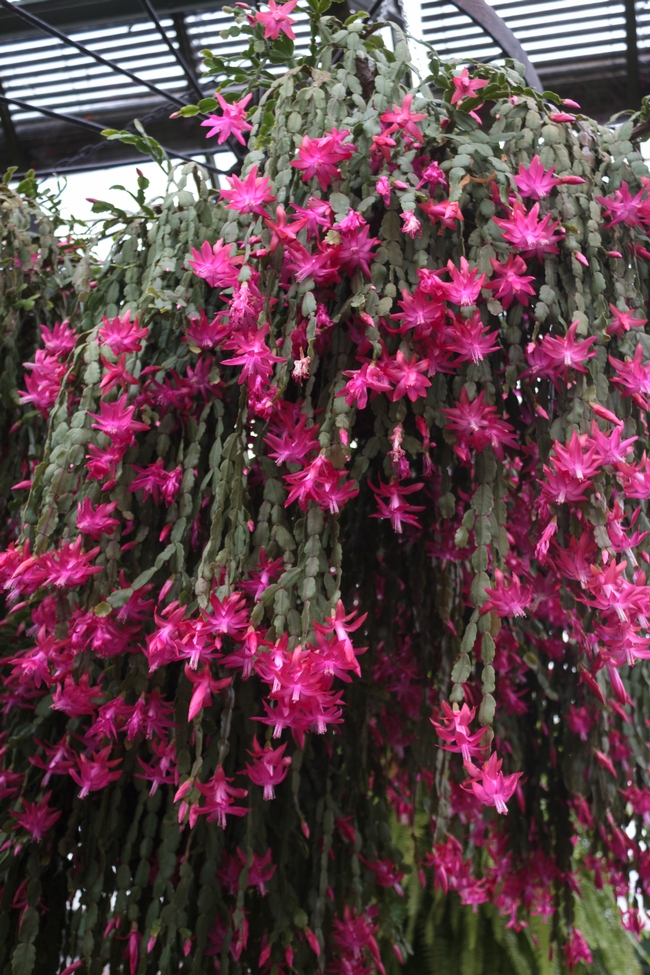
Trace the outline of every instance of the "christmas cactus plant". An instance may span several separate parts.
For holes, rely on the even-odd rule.
[[[14,975],[220,973],[546,972],[639,970],[631,941],[642,933],[650,888],[648,743],[650,739],[649,437],[650,337],[647,333],[650,177],[631,139],[632,122],[606,128],[579,114],[579,106],[527,88],[518,66],[444,65],[430,52],[430,75],[419,78],[403,36],[389,51],[377,26],[358,15],[341,24],[316,0],[302,11],[271,1],[268,11],[236,5],[231,31],[243,50],[228,61],[205,53],[218,93],[181,114],[202,116],[210,146],[234,140],[248,148],[243,164],[215,190],[198,164],[173,171],[147,134],[109,133],[153,151],[170,173],[168,194],[148,203],[144,176],[132,212],[97,202],[115,239],[109,259],[99,265],[88,241],[55,239],[30,183],[2,191],[3,383],[2,702],[0,970]],[[297,53],[292,25],[298,15],[311,27],[309,47]]]

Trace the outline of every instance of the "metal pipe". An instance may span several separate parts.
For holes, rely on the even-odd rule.
[[[190,85],[201,100],[204,96],[199,86],[195,75],[191,67],[187,62],[180,47],[176,48],[166,32],[150,0],[140,0],[140,4],[155,25],[159,33],[183,71]]]

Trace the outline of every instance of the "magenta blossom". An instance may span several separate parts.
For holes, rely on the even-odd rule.
[[[40,843],[46,836],[62,814],[61,810],[49,808],[49,802],[52,793],[48,791],[39,802],[29,802],[21,797],[23,807],[23,812],[12,812],[18,826],[23,828],[29,835],[33,842]]]
[[[264,788],[263,800],[272,800],[275,796],[274,787],[285,779],[291,763],[291,757],[283,755],[287,746],[286,743],[274,750],[268,741],[264,748],[260,747],[256,737],[252,737],[253,750],[248,752],[254,759],[254,765],[246,764],[246,772],[253,783]]]
[[[114,533],[114,529],[120,524],[119,520],[111,516],[118,506],[116,502],[100,504],[93,508],[89,498],[85,498],[83,502],[79,503],[76,524],[78,531],[89,536],[94,539],[99,539],[102,535]]]
[[[243,257],[234,255],[235,245],[225,245],[223,239],[219,239],[212,247],[207,240],[203,244],[200,251],[192,247],[192,259],[187,262],[197,276],[205,279],[209,286],[215,288],[225,288],[232,287],[237,283],[238,267],[243,261]]]
[[[311,138],[305,134],[298,149],[299,159],[291,162],[292,167],[303,170],[303,181],[307,181],[315,176],[322,191],[326,190],[334,179],[340,178],[341,174],[339,166],[341,162],[350,158],[356,151],[356,145],[343,142],[350,134],[349,130],[338,130],[334,128],[329,134],[319,138]]]
[[[549,195],[551,191],[555,186],[563,184],[577,185],[586,183],[584,179],[578,176],[570,175],[563,177],[553,177],[554,167],[545,171],[539,155],[535,155],[528,168],[520,163],[518,175],[514,176],[514,180],[522,197],[529,198],[535,200],[540,200]]]
[[[296,40],[292,27],[296,21],[288,15],[293,11],[297,4],[298,0],[289,0],[281,4],[276,4],[275,0],[268,0],[269,11],[256,12],[253,18],[256,22],[264,26],[264,39],[276,40],[282,32],[291,40]]]
[[[233,778],[227,778],[224,773],[223,766],[219,765],[211,779],[204,784],[196,783],[196,787],[204,797],[204,802],[199,811],[208,817],[208,822],[216,821],[221,828],[226,829],[226,815],[242,816],[249,812],[248,808],[234,805],[235,799],[245,798],[248,794],[247,789],[231,787],[228,783],[233,781]]]
[[[210,128],[205,137],[209,138],[218,134],[218,144],[220,145],[227,141],[232,135],[240,144],[245,145],[243,133],[252,130],[251,124],[245,121],[247,114],[245,109],[252,97],[250,93],[240,100],[231,102],[226,101],[218,91],[215,96],[222,110],[222,116],[211,115],[200,124],[204,127]]]
[[[559,219],[552,222],[552,214],[547,214],[543,219],[539,220],[539,203],[535,203],[528,214],[520,202],[515,200],[511,216],[503,219],[494,217],[494,222],[500,227],[504,239],[510,243],[526,257],[536,256],[542,261],[544,253],[555,254],[560,253],[556,244],[564,238],[565,233],[562,228],[556,233],[560,223]]]
[[[523,773],[519,772],[506,776],[501,772],[502,760],[497,758],[497,753],[493,752],[487,762],[484,763],[480,771],[472,765],[466,766],[473,777],[469,782],[463,783],[463,787],[472,791],[476,797],[485,805],[495,807],[499,814],[507,815],[507,803],[514,793],[520,778]]]

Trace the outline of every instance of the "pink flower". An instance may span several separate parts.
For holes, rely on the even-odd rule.
[[[485,592],[488,598],[480,610],[481,614],[493,611],[500,617],[524,617],[526,608],[532,603],[533,591],[531,586],[522,586],[519,578],[516,574],[511,577],[510,585],[506,585],[503,572],[497,568],[494,570],[495,584],[493,588],[486,587]]]
[[[42,787],[46,787],[52,775],[66,775],[76,761],[76,755],[70,746],[68,736],[64,735],[57,744],[50,745],[34,738],[35,743],[42,748],[47,760],[37,753],[29,758],[30,763],[46,772],[41,781]]]
[[[215,96],[222,110],[222,116],[211,115],[201,123],[201,127],[206,127],[210,130],[206,134],[206,139],[218,134],[218,144],[220,145],[227,141],[231,135],[241,144],[245,146],[244,132],[252,131],[252,125],[245,121],[247,114],[245,109],[252,97],[250,93],[240,100],[231,102],[226,101],[220,93],[216,92]]]
[[[518,174],[514,179],[521,196],[539,200],[547,196],[559,181],[553,177],[554,167],[545,172],[539,156],[535,154],[528,168],[520,162]]]
[[[607,433],[601,432],[595,421],[592,421],[591,432],[591,438],[600,456],[602,465],[610,465],[614,467],[625,463],[631,450],[631,446],[638,438],[632,437],[625,440],[621,439],[624,427],[622,423],[617,425],[615,429]]]
[[[456,433],[461,456],[468,460],[467,449],[474,449],[480,451],[490,445],[499,459],[503,459],[503,446],[517,448],[517,442],[513,437],[513,427],[495,415],[497,411],[496,407],[487,405],[484,401],[485,394],[482,390],[471,403],[466,388],[464,385],[457,406],[440,410],[448,418],[447,427]]]
[[[49,414],[49,410],[56,402],[66,370],[65,365],[52,355],[48,355],[44,350],[38,349],[35,354],[33,363],[24,361],[23,366],[31,373],[25,375],[25,384],[28,392],[18,391],[20,403],[32,403],[46,418]]]
[[[89,413],[97,422],[93,423],[92,427],[105,434],[120,445],[130,445],[135,443],[135,433],[149,430],[148,424],[132,419],[135,411],[135,406],[126,406],[128,395],[126,391],[118,400],[110,403],[104,401],[100,402],[100,414]]]
[[[117,471],[128,446],[119,442],[103,449],[91,444],[87,445],[89,452],[86,456],[88,479],[97,480],[110,479],[103,485],[102,490],[110,490],[116,483]]]
[[[287,747],[286,743],[274,750],[267,741],[264,748],[260,747],[256,737],[253,737],[253,750],[248,752],[255,760],[253,765],[247,764],[246,769],[248,775],[253,783],[264,788],[263,800],[270,800],[275,798],[274,787],[282,782],[288,773],[291,762],[291,757],[285,757],[284,752]]]
[[[552,459],[556,469],[580,481],[595,474],[601,469],[603,461],[596,444],[585,434],[578,435],[574,429],[570,440],[565,447],[556,440],[554,441]]]
[[[562,376],[566,381],[568,368],[572,368],[580,373],[586,373],[587,369],[584,363],[596,355],[596,351],[591,348],[597,339],[595,335],[583,340],[576,339],[576,335],[580,322],[575,320],[569,327],[565,337],[558,337],[547,333],[543,338],[541,344],[542,353],[550,363],[556,374]]]
[[[157,765],[148,764],[138,757],[139,763],[143,769],[143,773],[135,773],[135,777],[147,780],[152,782],[149,795],[154,796],[160,785],[166,784],[178,786],[178,771],[176,763],[176,746],[173,740],[168,745],[165,741],[154,739],[151,743],[151,747],[159,761]]]
[[[426,388],[432,384],[423,374],[429,369],[429,359],[419,360],[416,352],[409,361],[402,351],[397,349],[394,362],[386,364],[386,374],[389,379],[396,384],[392,397],[393,403],[406,395],[411,402],[415,402],[419,398],[426,396]]]
[[[301,207],[295,204],[291,204],[298,218],[293,224],[297,232],[302,226],[306,227],[308,238],[318,237],[319,232],[319,228],[328,228],[332,226],[333,214],[331,207],[327,200],[322,200],[312,196],[307,203],[307,207]],[[271,226],[268,222],[266,226]]]
[[[99,329],[98,334],[100,343],[109,347],[114,354],[138,352],[142,349],[141,341],[145,339],[150,331],[146,328],[140,329],[138,318],[131,322],[129,309],[122,316],[118,316],[111,321],[103,317],[103,325]]]
[[[501,264],[498,260],[491,258],[491,264],[496,278],[485,285],[495,291],[495,298],[501,301],[504,309],[508,309],[514,300],[527,307],[529,303],[528,295],[535,296],[535,291],[531,284],[535,279],[534,275],[525,275],[527,267],[522,257],[518,255],[509,254],[505,264]]]
[[[391,188],[389,179],[385,176],[381,176],[376,183],[376,190],[378,194],[382,199],[386,208],[390,208],[391,196]]]
[[[593,961],[593,957],[585,939],[579,929],[574,928],[568,941],[564,946],[564,950],[569,970],[571,973],[578,962],[584,962],[590,965]]]
[[[402,301],[397,302],[402,311],[391,315],[391,319],[401,322],[400,332],[403,334],[410,329],[416,329],[416,337],[427,336],[434,330],[438,331],[444,327],[446,312],[444,304],[439,300],[430,300],[422,288],[418,287],[411,297],[406,289],[402,289]],[[445,286],[441,282],[441,287]]]
[[[224,288],[233,287],[237,282],[238,272],[237,267],[243,263],[243,256],[237,256],[232,254],[236,248],[234,244],[225,245],[223,239],[219,239],[212,247],[207,240],[203,244],[200,251],[192,247],[192,259],[187,262],[198,277],[205,279],[209,286],[215,288]]]
[[[85,498],[83,502],[78,503],[76,526],[78,531],[89,536],[95,540],[106,534],[113,534],[116,527],[120,524],[119,520],[111,516],[118,506],[117,502],[100,504],[93,508],[89,498]]]
[[[404,876],[404,872],[397,869],[396,865],[390,859],[386,858],[372,862],[361,856],[359,856],[360,861],[375,874],[375,880],[378,886],[383,887],[392,887],[400,897],[404,897],[404,892],[401,882]]]
[[[228,201],[225,208],[235,210],[242,214],[251,213],[265,215],[264,205],[277,200],[270,191],[270,181],[268,177],[257,177],[257,165],[253,165],[243,181],[236,175],[226,178],[231,188],[227,190],[222,190],[220,194],[222,199]]]
[[[586,183],[584,179],[578,176],[570,175],[563,177],[553,177],[554,167],[545,172],[539,156],[535,154],[528,168],[520,163],[518,175],[514,179],[521,196],[536,200],[540,200],[548,195],[555,186],[563,184],[577,185]]]
[[[422,143],[423,137],[421,132],[416,123],[423,120],[427,117],[425,113],[415,113],[411,111],[414,94],[407,94],[403,100],[401,106],[393,105],[392,111],[384,112],[381,116],[381,121],[385,123],[389,126],[386,130],[386,134],[390,134],[399,131],[407,135],[416,143]]]
[[[0,772],[0,799],[12,799],[18,794],[22,785],[24,778],[24,774],[2,769]]]
[[[376,938],[378,931],[377,927],[373,922],[377,910],[376,906],[367,908],[364,912],[358,916],[353,908],[346,904],[343,910],[343,919],[334,918],[332,929],[337,950],[345,964],[341,971],[346,972],[362,971],[367,972],[372,970],[368,965],[364,964],[366,950],[380,975],[386,975]]]
[[[211,705],[212,701],[212,694],[224,689],[232,683],[232,677],[217,679],[212,678],[209,665],[206,663],[201,671],[195,671],[186,663],[185,668],[185,675],[194,685],[188,712],[188,722],[191,722],[202,709]]]
[[[226,829],[226,815],[242,816],[249,812],[248,808],[233,805],[235,799],[242,798],[248,796],[248,790],[241,788],[234,788],[228,784],[234,778],[227,778],[222,765],[219,765],[211,779],[204,784],[196,783],[196,787],[206,800],[199,810],[200,814],[207,815],[209,823],[216,820],[221,829]]]
[[[344,140],[350,135],[350,130],[338,130],[334,128],[330,133],[322,137],[313,139],[305,135],[298,149],[299,159],[291,162],[292,167],[303,170],[303,181],[306,182],[313,177],[317,178],[321,190],[326,190],[331,184],[332,180],[340,178],[341,174],[339,167],[341,162],[350,158],[356,151],[356,146],[350,143],[344,144]]]
[[[429,217],[432,224],[439,222],[444,226],[452,230],[456,230],[456,221],[463,221],[464,219],[458,203],[454,201],[447,200],[440,203],[429,202],[418,204],[421,208]]]
[[[607,357],[617,374],[611,381],[622,389],[622,397],[631,396],[644,409],[648,409],[648,394],[650,394],[650,365],[643,365],[644,353],[643,346],[638,343],[632,360],[621,361],[612,356]]]
[[[609,307],[614,317],[612,322],[606,329],[607,334],[620,338],[624,336],[631,328],[639,328],[644,326],[648,320],[635,316],[633,311],[629,309],[621,310],[610,302]]]
[[[269,560],[266,555],[266,549],[262,547],[259,554],[257,566],[249,571],[250,579],[248,581],[241,583],[241,589],[245,592],[250,595],[254,603],[257,603],[268,586],[281,575],[284,567],[284,561],[282,557],[274,560]]]
[[[474,794],[484,805],[495,807],[498,813],[506,815],[508,811],[506,804],[514,793],[519,779],[523,773],[519,772],[506,776],[500,771],[502,764],[502,759],[498,759],[496,752],[493,752],[487,762],[484,763],[480,771],[471,766],[467,769],[475,777],[469,782],[463,783],[463,787]]]
[[[435,161],[428,164],[424,170],[416,189],[418,189],[427,184],[434,187],[437,185],[448,186],[448,182],[446,177],[438,162]]]
[[[126,370],[126,353],[121,353],[116,364],[112,364],[102,355],[102,363],[106,371],[101,379],[100,386],[103,395],[105,395],[118,385],[123,389],[130,385],[138,385],[138,379]]]
[[[367,362],[358,370],[343,370],[343,375],[350,378],[344,387],[335,395],[345,396],[347,405],[356,404],[359,409],[364,409],[368,401],[368,392],[370,391],[374,394],[378,392],[390,392],[392,387],[381,366],[375,362]]]
[[[379,477],[379,484],[377,488],[369,481],[369,486],[375,494],[379,513],[370,515],[370,517],[382,519],[389,519],[395,532],[401,533],[403,524],[409,524],[417,528],[421,527],[414,513],[425,510],[425,506],[415,506],[405,501],[405,496],[419,491],[424,485],[420,482],[409,486],[405,486],[394,480],[384,485]]]
[[[459,358],[456,362],[470,362],[477,363],[481,361],[491,352],[499,348],[498,342],[494,340],[499,337],[497,332],[490,332],[488,326],[484,326],[479,312],[477,310],[471,319],[464,320],[459,318],[454,319],[454,327],[446,330],[444,337],[445,348],[449,351],[458,354]]]
[[[199,318],[191,318],[185,333],[185,340],[191,349],[203,351],[215,348],[220,345],[224,338],[232,332],[229,324],[220,323],[218,314],[213,320],[209,321],[203,309],[200,309]]]
[[[471,733],[469,727],[475,716],[476,708],[469,709],[465,703],[459,711],[457,703],[450,707],[448,703],[443,700],[442,705],[445,720],[445,724],[437,722],[432,718],[430,720],[439,737],[448,743],[444,748],[448,751],[461,753],[465,763],[470,762],[472,757],[479,755],[485,750],[480,744],[486,729],[481,727],[477,732]]]
[[[63,685],[58,684],[53,695],[52,709],[61,711],[71,717],[77,717],[88,714],[95,714],[95,703],[103,694],[101,686],[90,686],[89,681],[89,674],[87,670],[81,677],[77,685],[71,675],[65,678]]]
[[[204,614],[204,618],[209,625],[212,633],[216,636],[227,635],[237,639],[241,639],[241,632],[248,627],[248,614],[244,597],[240,593],[233,592],[221,601],[214,593],[210,598],[211,612]]]
[[[120,758],[109,760],[112,745],[108,745],[94,754],[89,758],[82,754],[77,754],[78,770],[71,768],[69,774],[80,787],[79,798],[85,798],[90,792],[99,791],[107,787],[110,783],[119,779],[121,775],[121,770],[111,771],[112,768],[121,762]]]
[[[147,634],[145,655],[149,663],[149,672],[153,673],[158,668],[179,659],[177,644],[187,634],[187,625],[185,619],[185,606],[179,606],[175,600],[165,608],[161,617],[154,611],[154,623],[156,627],[153,633]]]
[[[80,959],[67,966],[61,971],[61,975],[71,975],[83,966],[85,965],[85,959]]]
[[[644,199],[646,191],[645,187],[632,197],[626,181],[622,181],[620,190],[615,190],[613,197],[595,197],[596,201],[601,204],[611,222],[603,225],[606,229],[623,222],[630,227],[638,227],[648,222],[646,214],[648,201]]]
[[[400,216],[404,225],[401,230],[401,232],[409,235],[412,239],[422,236],[422,230],[420,222],[412,211],[401,212]]]
[[[40,325],[41,337],[44,347],[49,354],[59,358],[66,358],[75,346],[77,337],[76,332],[70,328],[67,318],[62,323],[56,322],[51,330],[44,325]]]
[[[464,257],[460,257],[460,269],[456,268],[452,261],[448,261],[447,266],[452,282],[448,283],[443,282],[442,287],[445,298],[449,301],[462,307],[475,305],[486,280],[486,274],[481,274],[477,279],[478,267],[470,268],[468,261]]]
[[[143,502],[152,497],[157,506],[160,494],[168,508],[173,503],[178,493],[183,475],[183,471],[180,466],[171,471],[165,471],[163,458],[159,458],[156,462],[145,468],[139,468],[133,464],[133,469],[138,473],[129,486],[129,491],[134,492],[142,490],[143,494]]]
[[[460,75],[453,77],[452,81],[454,88],[451,98],[451,105],[459,104],[464,98],[476,98],[479,90],[488,85],[488,81],[484,79],[474,78],[470,78],[467,68],[463,68]]]
[[[561,124],[562,123],[566,123],[577,120],[575,116],[568,113],[559,112],[549,114],[549,119],[553,122]]]
[[[269,456],[278,464],[287,463],[296,463],[301,464],[310,453],[320,451],[320,445],[318,439],[319,428],[316,424],[308,427],[309,418],[303,414],[298,417],[297,423],[287,416],[284,424],[278,427],[277,434],[271,432],[264,438],[264,442],[271,448],[268,452]]]
[[[352,275],[357,268],[361,269],[368,278],[370,278],[370,262],[374,255],[373,248],[378,242],[378,238],[369,238],[369,226],[363,225],[351,232],[342,234],[337,257],[342,270]]]
[[[127,945],[122,955],[123,959],[129,958],[129,969],[130,975],[136,975],[140,956],[140,944],[142,937],[137,928],[137,923],[134,921],[131,926],[131,930],[127,936]]]
[[[224,348],[236,350],[238,354],[232,358],[222,360],[222,365],[239,365],[243,366],[238,379],[240,385],[248,379],[252,379],[258,376],[265,380],[270,377],[274,363],[287,361],[282,357],[272,354],[266,344],[266,338],[269,327],[267,323],[255,332],[237,335],[223,344]]]
[[[589,733],[594,723],[594,719],[591,713],[587,707],[576,707],[571,703],[567,717],[567,723],[572,733],[578,735],[583,742],[587,742]]]
[[[288,0],[284,3],[278,5],[274,0],[268,0],[269,11],[265,12],[256,12],[253,19],[264,26],[264,39],[277,40],[281,31],[291,40],[295,40],[295,34],[292,29],[295,19],[288,16],[296,7],[298,0]]]
[[[337,513],[346,502],[358,494],[359,489],[355,482],[344,482],[347,472],[343,470],[336,470],[329,459],[321,454],[302,470],[293,474],[284,475],[284,479],[291,487],[285,504],[286,508],[296,499],[301,509],[306,512],[309,500],[313,500],[326,510]]]
[[[554,233],[560,222],[559,219],[551,223],[552,214],[547,214],[542,220],[538,220],[539,212],[539,203],[535,203],[528,214],[520,201],[514,201],[511,217],[501,219],[494,216],[493,221],[501,228],[503,238],[521,251],[524,257],[531,257],[536,255],[541,262],[545,253],[559,254],[557,243],[564,238],[565,234],[561,227],[559,233]]]
[[[12,814],[18,825],[28,832],[32,840],[37,843],[41,842],[62,814],[61,810],[51,809],[48,804],[51,797],[51,791],[47,791],[39,802],[29,802],[21,797],[23,812],[12,811]]]
[[[352,668],[359,676],[361,672],[357,657],[362,651],[353,647],[349,634],[359,629],[367,618],[367,613],[362,614],[358,619],[354,619],[357,614],[356,609],[347,615],[342,601],[338,600],[333,616],[325,617],[324,623],[313,622],[317,637],[325,637],[333,633],[336,638],[336,647],[342,649],[348,670]],[[319,649],[323,651],[323,645],[319,639]],[[327,643],[327,648],[331,651],[331,645]]]
[[[309,253],[300,243],[291,246],[289,251],[291,259],[286,266],[288,270],[298,283],[305,281],[308,277],[313,277],[315,283],[320,285],[331,284],[340,281],[338,255],[338,248],[325,246],[321,244],[315,252]]]
[[[382,159],[376,157],[381,156],[386,163],[391,164],[391,151],[398,145],[392,137],[386,133],[374,136],[370,149],[376,169],[380,167]]]
[[[82,585],[92,576],[102,571],[103,566],[93,566],[89,564],[98,554],[100,550],[98,546],[86,553],[82,551],[83,540],[80,534],[73,543],[64,543],[59,550],[45,553],[41,558],[41,567],[45,575],[44,584],[54,586],[61,589],[71,589]]]

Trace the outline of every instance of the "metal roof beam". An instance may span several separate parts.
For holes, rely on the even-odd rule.
[[[5,40],[15,37],[22,37],[37,32],[35,28],[20,27],[16,22],[15,15],[18,10],[24,10],[35,15],[46,14],[49,23],[63,30],[71,30],[89,28],[118,22],[123,23],[137,22],[142,20],[142,14],[134,0],[23,0],[10,5],[12,10],[0,10],[0,40]],[[157,10],[160,18],[172,17],[175,13],[190,13],[213,12],[221,8],[223,0],[157,0]]]
[[[175,59],[182,69],[189,84],[199,99],[203,98],[203,94],[198,84],[196,74],[186,60],[179,44],[178,48],[174,46],[157,15],[157,14],[150,0],[140,0],[140,5],[154,23],[161,37],[168,47]],[[176,25],[176,18],[174,22]]]
[[[625,0],[625,18],[627,51],[626,55],[627,69],[627,94],[630,108],[635,109],[639,108],[641,100],[637,32],[636,9],[636,0]]]
[[[33,105],[23,100],[0,94],[0,102],[7,104],[15,104],[27,111],[37,112],[54,120],[89,130],[101,135],[105,126],[90,120],[64,114]],[[192,162],[192,157],[175,150],[169,150],[164,146],[160,146],[166,154]],[[206,162],[205,168],[216,173],[222,172]],[[205,152],[199,149],[197,154]]]
[[[0,98],[0,120],[4,134],[5,141],[8,155],[13,160],[13,164],[21,169],[26,168],[26,156],[18,136],[7,102]],[[4,95],[4,90],[0,82],[0,96]]]

